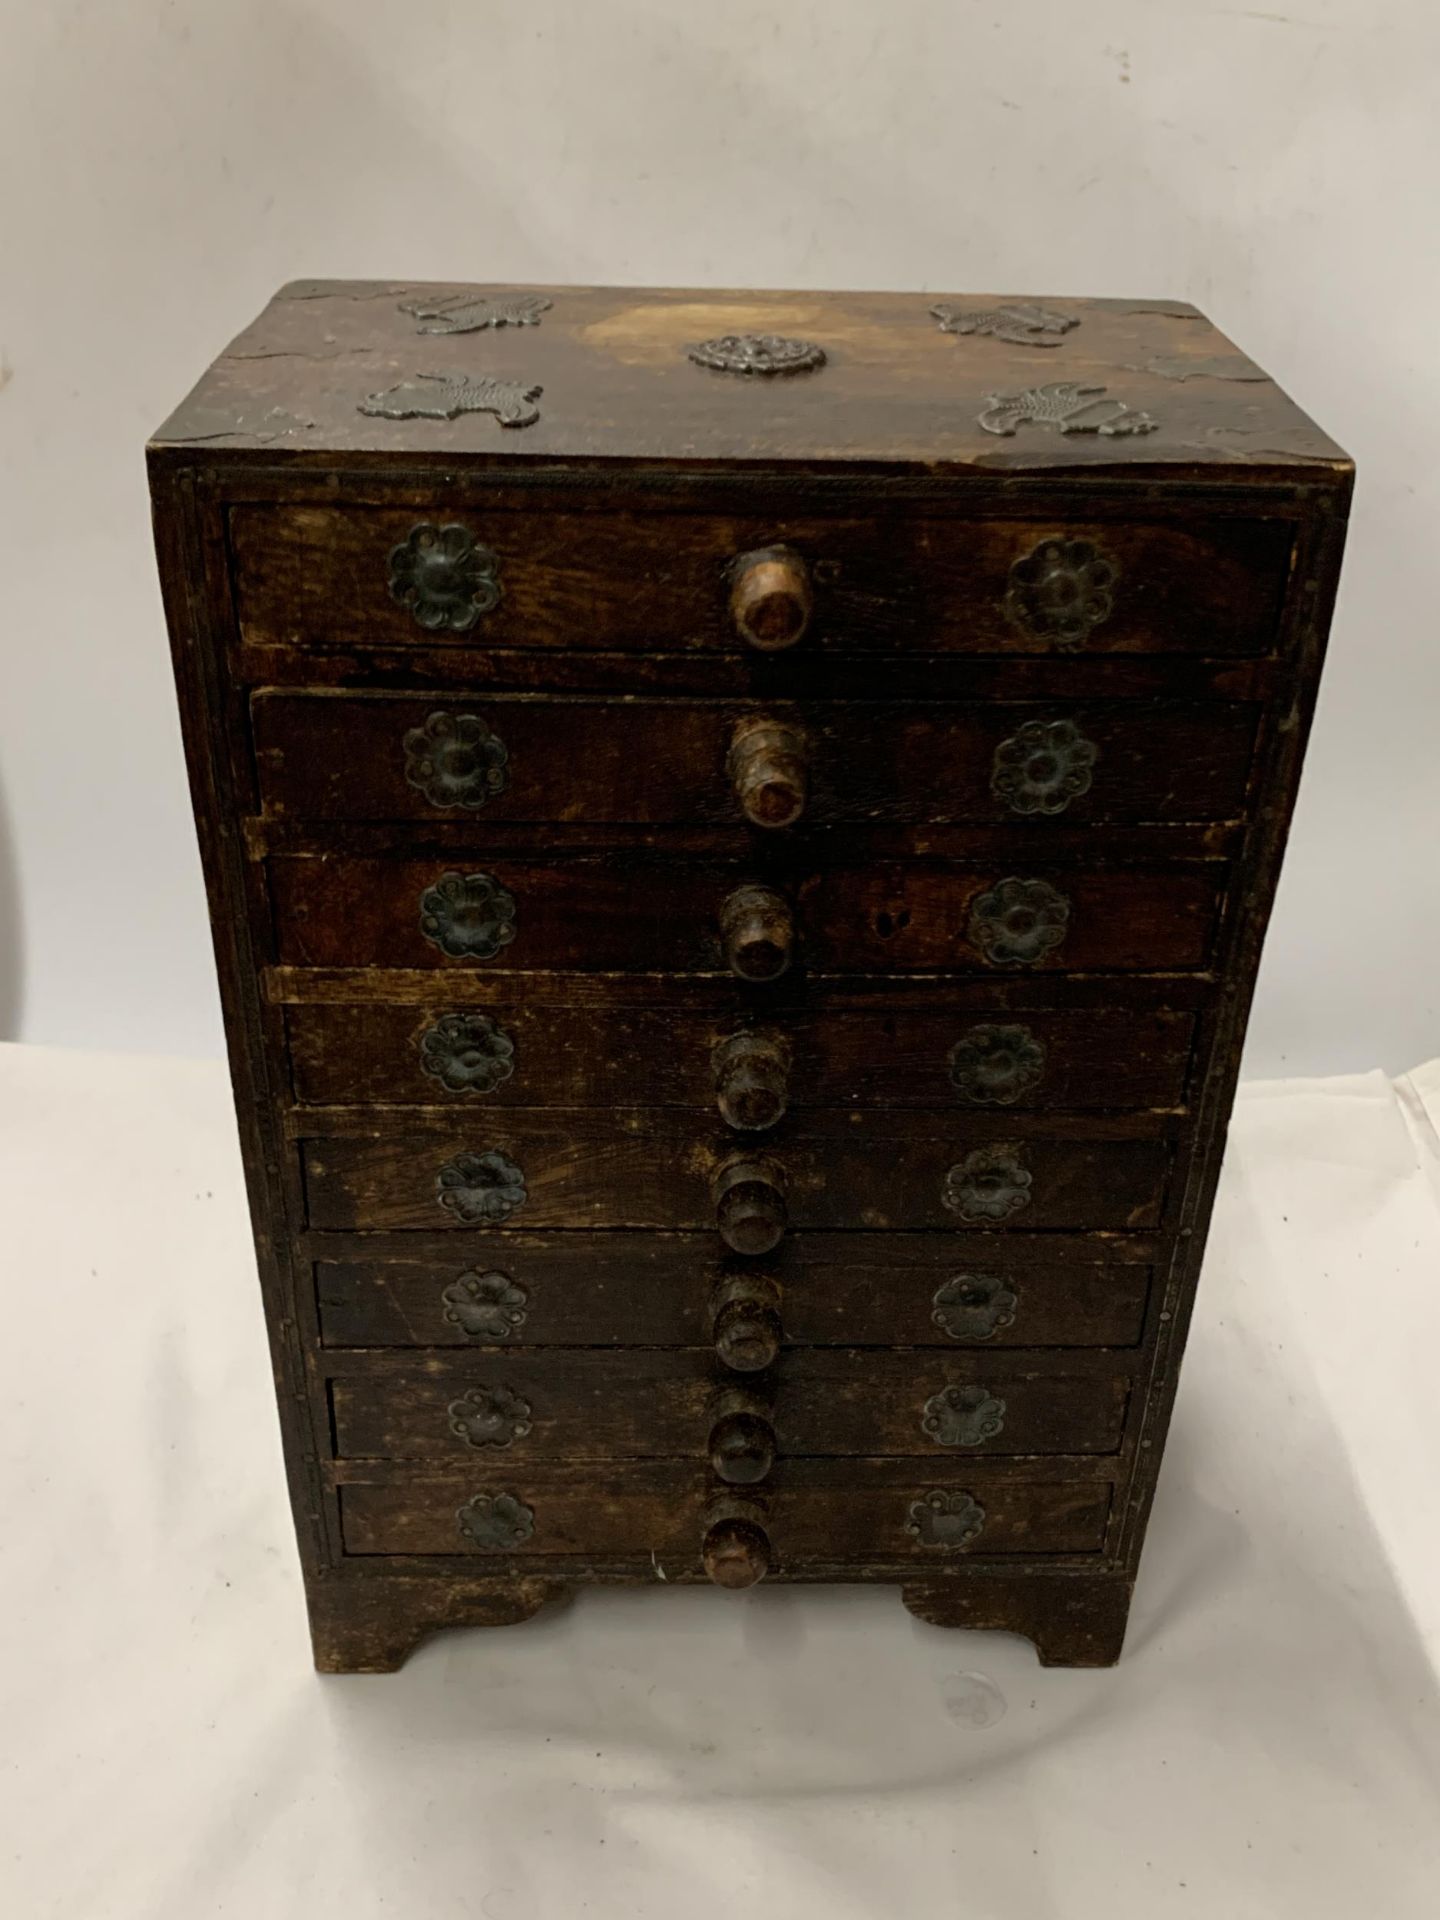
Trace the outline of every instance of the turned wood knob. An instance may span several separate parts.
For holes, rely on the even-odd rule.
[[[727,1367],[742,1373],[758,1372],[771,1365],[778,1355],[783,1340],[779,1288],[769,1279],[737,1275],[724,1280],[711,1298],[711,1328],[716,1354]]]
[[[794,824],[803,813],[807,797],[808,743],[802,730],[786,721],[761,715],[743,717],[734,728],[726,767],[741,811],[754,826],[765,828],[781,828]]]
[[[779,651],[794,645],[803,637],[811,616],[812,598],[808,570],[801,556],[783,545],[749,551],[732,563],[730,609],[737,632],[748,644],[762,651]]]
[[[777,1440],[764,1403],[751,1394],[735,1388],[719,1396],[711,1410],[712,1423],[707,1446],[711,1468],[719,1479],[730,1485],[752,1485],[766,1478],[774,1464]]]
[[[732,892],[721,906],[720,931],[726,962],[737,977],[760,983],[778,978],[790,965],[795,939],[793,919],[788,902],[772,889],[760,885],[745,885]]]
[[[778,1164],[767,1157],[739,1155],[725,1162],[715,1173],[712,1188],[718,1229],[725,1244],[738,1254],[757,1255],[772,1251],[784,1235],[788,1222],[784,1191],[784,1175]]]
[[[771,1563],[770,1543],[759,1510],[736,1501],[713,1510],[702,1540],[701,1558],[706,1574],[715,1584],[728,1589],[742,1589],[758,1583],[769,1570]]]
[[[788,1045],[776,1034],[739,1032],[718,1043],[712,1057],[718,1110],[728,1126],[739,1131],[760,1131],[774,1126],[786,1112],[790,1058]]]

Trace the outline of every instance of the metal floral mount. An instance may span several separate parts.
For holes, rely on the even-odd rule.
[[[947,1171],[942,1188],[942,1203],[968,1224],[999,1223],[1030,1206],[1034,1175],[1024,1163],[1022,1146],[1017,1143],[998,1143],[988,1147],[973,1150]]]
[[[944,332],[960,335],[988,336],[1013,344],[1042,348],[1054,348],[1061,344],[1062,337],[1080,324],[1077,317],[1060,313],[1029,303],[1009,303],[990,310],[968,311],[942,301],[931,306],[930,312]]]
[[[968,937],[987,963],[994,966],[1036,966],[1065,941],[1071,909],[1068,899],[1046,881],[1009,876],[974,900],[967,924]]]
[[[1006,1402],[980,1384],[956,1384],[941,1390],[925,1402],[921,1422],[922,1430],[939,1445],[960,1447],[978,1447],[1003,1432]]]
[[[1062,434],[1091,433],[1109,437],[1146,434],[1157,429],[1159,423],[1151,415],[1109,395],[1104,385],[1078,382],[1055,382],[1005,395],[993,394],[977,418],[982,429],[999,437],[1013,436],[1020,424],[1055,425]]]
[[[469,1338],[498,1342],[508,1339],[525,1323],[529,1301],[528,1291],[503,1270],[496,1269],[482,1273],[468,1269],[442,1291],[441,1304],[445,1323],[457,1326]]]
[[[690,347],[687,356],[695,363],[718,371],[765,376],[796,374],[825,366],[827,357],[823,348],[812,342],[770,334],[731,334],[712,338]]]
[[[1025,631],[1064,650],[1080,646],[1112,614],[1119,573],[1116,563],[1091,541],[1063,536],[1048,537],[1012,563],[1004,606],[1005,615]]]
[[[514,897],[490,875],[483,873],[464,874],[450,869],[421,893],[419,926],[424,937],[450,959],[491,960],[516,937]]]
[[[539,384],[526,384],[492,377],[446,372],[417,372],[411,379],[369,395],[357,408],[366,416],[396,420],[415,419],[452,420],[465,413],[494,413],[503,427],[520,428],[534,424],[541,416],[536,403],[544,390]]]
[[[450,1404],[447,1411],[450,1432],[476,1450],[488,1448],[507,1448],[531,1432],[533,1408],[527,1400],[507,1385],[476,1386]]]
[[[439,710],[430,714],[423,725],[407,730],[403,737],[406,781],[434,806],[443,809],[463,808],[476,811],[505,790],[508,779],[508,748],[479,715]]]
[[[523,1544],[534,1532],[535,1511],[518,1496],[508,1491],[492,1495],[476,1495],[457,1511],[457,1525],[462,1538],[483,1551],[503,1551]]]
[[[967,1546],[983,1531],[985,1511],[972,1495],[962,1490],[946,1491],[938,1489],[917,1498],[909,1505],[905,1530],[924,1547],[957,1550]]]
[[[528,1196],[524,1174],[519,1165],[500,1149],[490,1149],[480,1154],[461,1152],[445,1162],[435,1177],[435,1194],[439,1205],[464,1224],[499,1225],[526,1203]]]
[[[535,292],[500,295],[457,292],[424,300],[400,302],[398,310],[424,323],[417,329],[422,334],[454,335],[507,326],[534,326],[540,324],[541,315],[552,308],[553,300]]]
[[[1056,815],[1067,808],[1071,800],[1090,791],[1098,749],[1070,719],[1049,721],[1029,720],[998,746],[993,757],[991,791],[1018,815]]]
[[[959,1273],[943,1283],[933,1296],[932,1322],[951,1338],[957,1340],[985,1340],[1014,1324],[1019,1304],[1019,1290],[996,1273]]]
[[[419,1045],[421,1068],[448,1092],[489,1094],[511,1076],[514,1070],[515,1043],[493,1016],[476,1011],[446,1013],[423,1033]]]
[[[1047,1050],[1030,1028],[1022,1024],[981,1023],[971,1028],[954,1043],[948,1058],[950,1078],[959,1098],[975,1104],[1012,1105],[1037,1085],[1044,1075]]]
[[[388,562],[388,589],[393,600],[408,610],[418,625],[427,631],[467,632],[501,601],[498,557],[459,523],[420,522],[390,552]]]

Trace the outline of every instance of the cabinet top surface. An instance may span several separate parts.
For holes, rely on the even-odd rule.
[[[1271,380],[1194,308],[1177,301],[974,295],[478,286],[453,283],[304,281],[288,284],[218,359],[154,438],[154,447],[196,460],[258,455],[312,463],[494,464],[639,462],[689,468],[729,465],[1083,475],[1088,470],[1209,480],[1231,475],[1324,479],[1348,471],[1347,458]]]

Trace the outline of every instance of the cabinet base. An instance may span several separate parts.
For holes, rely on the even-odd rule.
[[[941,1627],[1009,1631],[1032,1641],[1042,1666],[1099,1667],[1112,1666],[1121,1658],[1134,1582],[1114,1576],[1010,1577],[986,1575],[905,1584],[900,1592],[904,1604],[915,1617]]]
[[[326,1673],[383,1673],[397,1671],[423,1641],[444,1628],[511,1625],[525,1620],[569,1591],[564,1585],[538,1579],[503,1581],[448,1580],[390,1575],[360,1579],[316,1579],[306,1584],[315,1667]]]
[[[566,1582],[539,1578],[476,1580],[383,1574],[357,1578],[317,1578],[308,1582],[307,1595],[316,1668],[327,1673],[381,1673],[397,1671],[424,1640],[446,1628],[506,1626],[529,1619],[544,1606],[568,1597],[572,1589]],[[1103,1667],[1117,1663],[1124,1642],[1133,1582],[1117,1576],[958,1576],[900,1584],[900,1598],[913,1616],[938,1627],[1009,1631],[1032,1641],[1042,1666]]]

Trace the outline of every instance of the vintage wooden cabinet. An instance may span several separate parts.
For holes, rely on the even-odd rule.
[[[1251,991],[1316,691],[1352,482],[1349,463],[1261,372],[1183,303],[293,283],[216,363],[149,448],[156,526],[316,1659],[329,1670],[391,1669],[434,1627],[516,1621],[583,1582],[889,1582],[926,1621],[1026,1633],[1048,1663],[1101,1664],[1118,1657],[1190,1313]]]

